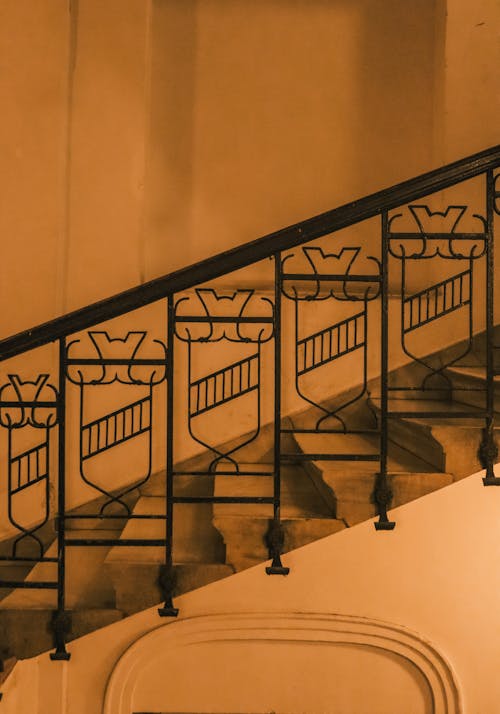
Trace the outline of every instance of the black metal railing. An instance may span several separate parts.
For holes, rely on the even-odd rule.
[[[268,574],[287,574],[282,562],[281,493],[281,464],[299,460],[362,461],[377,463],[373,497],[378,511],[377,530],[392,530],[395,524],[388,516],[392,496],[388,476],[388,456],[392,419],[405,415],[426,419],[471,418],[484,427],[480,451],[487,485],[500,484],[492,469],[496,459],[494,387],[494,221],[500,213],[497,169],[500,165],[500,146],[481,153],[328,212],[1,341],[0,360],[4,362],[30,352],[29,364],[8,373],[0,387],[0,425],[6,438],[5,471],[7,475],[5,514],[10,550],[0,556],[7,563],[56,563],[57,576],[51,581],[2,580],[0,587],[56,589],[54,659],[68,659],[65,560],[68,547],[111,545],[162,546],[165,558],[160,578],[165,600],[160,615],[175,616],[173,542],[175,503],[266,503],[270,510]],[[178,434],[209,454],[206,467],[191,476],[265,475],[273,477],[273,495],[189,495],[175,493],[176,476],[187,474],[175,467]],[[448,370],[461,359],[484,353],[484,407],[454,410],[439,409],[439,399],[453,397],[453,383]],[[70,520],[152,518],[165,523],[162,538],[78,538],[66,530]],[[290,433],[371,435],[376,448],[369,453],[354,450],[349,440],[338,450],[291,453],[282,449],[283,436]],[[150,480],[157,464],[164,468],[165,513],[134,514],[127,496]],[[250,288],[226,289],[216,279],[260,262],[265,275],[271,259],[270,296]],[[264,423],[273,426],[272,462],[267,470],[253,469],[239,456],[261,438]],[[150,330],[137,329],[121,319],[166,300],[165,308]],[[75,513],[68,487],[76,482],[100,499],[98,509]],[[110,482],[108,460],[120,453],[122,467],[129,464],[129,448],[140,470]],[[395,366],[405,363],[418,365],[418,381],[398,385],[393,377]],[[47,557],[43,529],[53,517],[57,523],[57,557]],[[380,382],[379,412],[367,406],[368,382],[376,376]],[[40,364],[53,366],[36,369],[38,354],[55,341],[58,345],[57,360],[40,356]],[[283,416],[303,408],[299,427],[284,426]],[[470,194],[471,204],[455,203],[455,187]],[[394,393],[408,395],[404,408],[395,409],[391,401]],[[460,351],[441,350],[460,339]],[[484,334],[482,353],[475,343],[477,333]],[[36,490],[33,507],[26,508],[26,498]],[[57,505],[52,506],[50,492],[57,493]],[[438,408],[428,408],[428,399],[434,399]]]

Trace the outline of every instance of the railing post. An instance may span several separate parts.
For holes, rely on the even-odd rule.
[[[280,518],[281,496],[281,329],[281,301],[282,297],[281,254],[275,252],[274,257],[274,390],[274,474],[273,517],[267,537],[269,552],[272,562],[266,569],[267,575],[285,575],[289,574],[289,568],[282,565],[281,554],[284,543],[284,534]]]
[[[166,519],[165,530],[166,534],[165,553],[165,564],[160,568],[159,583],[164,600],[164,606],[158,609],[159,616],[176,617],[179,610],[173,606],[173,595],[176,583],[176,576],[173,564],[173,457],[174,435],[174,356],[175,324],[174,295],[169,295],[167,301],[167,354],[166,377],[167,386],[166,433],[166,478],[165,499]]]
[[[57,608],[52,621],[56,651],[50,654],[51,660],[70,660],[70,654],[66,650],[66,636],[71,628],[71,621],[70,614],[65,611],[65,520],[66,500],[65,489],[66,443],[66,357],[65,338],[59,338],[59,384],[57,414],[58,418],[58,490],[57,527],[58,558],[57,567]]]
[[[388,234],[389,228],[387,211],[383,211],[381,218],[382,239],[381,270],[381,315],[380,319],[381,337],[381,404],[380,427],[380,470],[376,478],[374,493],[374,499],[378,510],[379,520],[375,524],[376,530],[393,530],[396,523],[388,520],[387,511],[392,499],[392,492],[387,477],[388,433],[388,325],[389,318],[388,303],[388,260],[389,256],[388,243]]]
[[[491,168],[486,174],[486,206],[487,228],[486,263],[486,422],[483,434],[483,440],[480,447],[479,454],[482,465],[486,469],[486,474],[483,480],[484,485],[500,485],[500,477],[495,477],[494,466],[498,456],[498,449],[494,435],[495,400],[494,329],[494,232],[493,228],[495,197],[495,179]]]

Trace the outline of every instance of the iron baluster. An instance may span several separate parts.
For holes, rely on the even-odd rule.
[[[174,617],[178,615],[178,609],[173,606],[173,595],[176,584],[176,576],[173,563],[173,519],[174,507],[173,481],[174,463],[173,459],[174,437],[174,352],[175,330],[175,311],[174,296],[169,294],[167,302],[167,365],[166,370],[167,394],[166,457],[166,478],[165,497],[166,519],[165,564],[160,568],[159,582],[164,600],[164,606],[158,609],[160,616],[167,616]]]
[[[381,272],[381,401],[380,428],[380,470],[376,478],[374,494],[374,499],[378,509],[379,519],[375,524],[376,530],[393,530],[396,522],[389,521],[387,511],[392,499],[392,492],[388,480],[387,466],[388,454],[388,328],[389,315],[388,310],[388,261],[389,257],[388,234],[389,225],[388,214],[385,210],[381,215],[382,239]]]
[[[284,544],[284,533],[281,521],[281,358],[281,338],[282,334],[281,317],[281,255],[277,252],[274,256],[274,384],[274,488],[273,517],[267,537],[269,552],[272,562],[266,569],[267,575],[286,575],[290,572],[288,567],[284,567],[281,561],[281,554]]]
[[[486,380],[487,384],[486,401],[486,423],[480,448],[480,457],[486,472],[483,482],[485,486],[494,485],[500,485],[500,477],[496,477],[494,473],[494,464],[498,455],[498,448],[494,436],[495,407],[494,402],[495,375],[494,354],[494,245],[494,232],[493,227],[496,192],[494,175],[491,169],[486,174],[487,227],[486,256],[487,263],[486,268]]]
[[[65,490],[66,482],[65,468],[66,464],[66,352],[65,337],[59,339],[59,375],[58,416],[59,433],[58,446],[58,499],[57,522],[57,550],[58,554],[57,579],[57,608],[52,621],[56,650],[49,655],[52,660],[70,660],[70,655],[66,649],[66,637],[71,627],[71,618],[65,609],[65,571],[66,553],[65,532],[66,498]]]

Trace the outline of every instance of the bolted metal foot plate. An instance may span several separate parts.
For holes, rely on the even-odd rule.
[[[387,521],[383,521],[381,522],[377,522],[374,524],[377,531],[382,530],[394,530],[396,523],[394,522]]]
[[[58,651],[49,654],[50,658],[52,661],[69,661],[71,657],[71,654],[67,652],[56,652]]]
[[[158,608],[158,614],[162,617],[177,617],[177,616],[179,612],[178,608],[170,607],[164,607],[162,608]]]
[[[288,567],[280,566],[270,566],[266,567],[266,574],[271,575],[281,575],[285,576],[289,574],[290,570]]]
[[[483,478],[483,484],[486,486],[496,485],[500,485],[500,477],[490,476],[488,476]]]

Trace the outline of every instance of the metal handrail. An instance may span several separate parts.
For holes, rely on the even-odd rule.
[[[4,360],[107,320],[134,310],[176,293],[242,268],[311,240],[360,222],[407,203],[470,179],[500,165],[500,144],[473,155],[410,179],[385,189],[269,234],[186,267],[127,290],[11,336],[0,341],[0,361]]]

